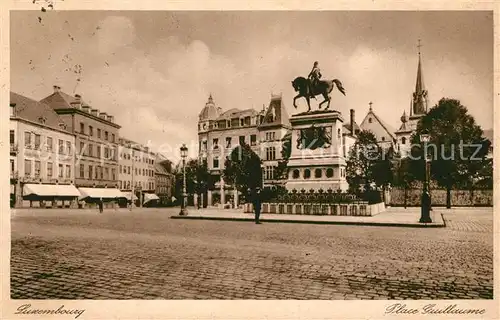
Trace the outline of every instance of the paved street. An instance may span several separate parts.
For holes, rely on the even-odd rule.
[[[186,220],[169,219],[179,209],[146,209],[127,212],[106,211],[100,215],[94,211],[22,210],[12,217],[11,297],[16,299],[470,299],[493,298],[493,256],[492,209],[443,210],[447,228],[428,229],[393,227],[293,224],[273,223],[258,225],[249,222]]]

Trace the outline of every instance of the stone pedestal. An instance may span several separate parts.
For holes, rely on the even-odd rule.
[[[342,150],[343,117],[340,112],[334,111],[316,111],[312,112],[299,114],[292,116],[290,120],[292,126],[291,151],[291,155],[288,162],[288,177],[286,185],[286,189],[290,191],[294,189],[298,191],[302,189],[307,191],[323,189],[325,191],[329,189],[346,191],[349,187],[345,177],[345,172],[346,162]]]

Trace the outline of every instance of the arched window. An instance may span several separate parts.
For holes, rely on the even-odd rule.
[[[381,140],[384,141],[385,141],[385,137],[382,137]]]
[[[369,118],[368,121],[370,123],[372,123],[372,118]]]
[[[341,137],[341,132],[340,127],[337,131],[337,135],[340,140]]]
[[[315,170],[315,178],[321,178],[322,176],[322,169],[318,168],[316,169]]]
[[[406,137],[402,137],[401,143],[404,145],[405,143],[406,145]]]
[[[305,169],[304,172],[304,177],[305,179],[309,179],[311,177],[311,173],[309,169]]]
[[[296,170],[293,170],[293,177],[294,179],[298,179],[300,176],[300,171],[298,169],[294,169]]]
[[[334,173],[333,169],[332,168],[328,168],[326,171],[326,175],[328,178],[332,178]]]

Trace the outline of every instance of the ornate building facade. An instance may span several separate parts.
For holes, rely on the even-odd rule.
[[[65,123],[49,106],[18,94],[10,92],[10,171],[11,193],[11,206],[16,207],[28,206],[53,207],[61,206],[62,207],[75,206],[79,193],[74,185],[75,181],[74,163],[75,159],[75,135],[69,131]]]
[[[118,155],[119,162],[118,169],[118,184],[120,189],[126,196],[129,201],[132,199],[140,205],[153,197],[157,200],[154,195],[156,190],[155,171],[156,154],[151,151],[147,147],[128,139],[119,138]]]
[[[75,147],[76,151],[75,158],[75,183],[77,187],[106,188],[112,188],[118,190],[118,154],[117,150],[120,126],[114,122],[114,116],[108,114],[93,108],[84,101],[80,95],[71,96],[61,91],[60,87],[54,85],[54,92],[50,95],[40,101],[50,106],[61,118],[67,126],[68,130],[76,135]]]
[[[211,94],[199,115],[198,129],[199,149],[199,157],[201,161],[206,161],[209,172],[216,181],[214,190],[208,190],[206,195],[207,199],[200,199],[203,203],[209,206],[215,205],[226,206],[237,206],[239,195],[235,189],[225,183],[222,175],[225,160],[234,148],[244,143],[250,146],[255,153],[263,160],[263,171],[264,185],[273,185],[276,179],[275,173],[278,162],[281,158],[281,140],[286,134],[290,126],[288,115],[284,106],[281,96],[272,95],[269,106],[259,111],[252,109],[239,110],[235,108],[225,111],[216,105]]]

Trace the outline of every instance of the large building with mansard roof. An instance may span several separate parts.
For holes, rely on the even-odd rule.
[[[234,148],[244,142],[249,145],[252,149],[263,161],[264,185],[271,185],[277,182],[275,171],[281,156],[282,140],[290,129],[289,118],[281,95],[272,95],[268,108],[263,106],[262,110],[232,108],[225,111],[216,104],[211,94],[199,115],[198,128],[199,150],[199,158],[206,161],[209,172],[216,179],[215,188],[207,192],[200,201],[205,205],[212,206],[212,205],[237,204],[239,195],[232,187],[225,184],[222,175],[224,168],[224,162],[226,158]]]

